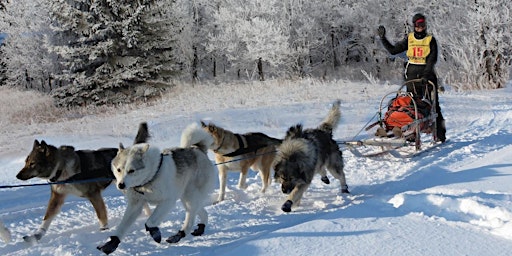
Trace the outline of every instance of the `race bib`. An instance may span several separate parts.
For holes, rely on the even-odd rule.
[[[427,56],[430,54],[430,43],[432,39],[432,38],[431,34],[422,39],[417,39],[415,38],[413,33],[408,34],[408,49],[406,54],[410,63],[413,64],[425,65]]]

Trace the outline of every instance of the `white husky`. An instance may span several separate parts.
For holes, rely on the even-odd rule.
[[[1,221],[0,222],[0,237],[5,243],[9,243],[11,239],[11,235],[9,231]]]
[[[181,147],[163,150],[145,143],[136,144],[125,149],[121,144],[117,155],[112,162],[112,170],[115,174],[118,189],[124,190],[127,201],[127,206],[123,218],[108,242],[97,248],[107,254],[115,251],[122,238],[141,212],[144,202],[157,205],[152,214],[145,223],[146,230],[156,242],[160,243],[161,235],[158,226],[175,206],[177,200],[181,199],[186,211],[185,219],[182,228],[176,235],[169,237],[166,241],[170,243],[176,243],[191,231],[196,215],[200,218],[199,227],[190,233],[195,236],[203,235],[208,219],[208,214],[204,207],[211,199],[210,195],[218,182],[214,167],[207,155],[207,150],[213,141],[212,137],[197,124],[191,124],[183,131],[181,139]]]

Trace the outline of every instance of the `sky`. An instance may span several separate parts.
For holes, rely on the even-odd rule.
[[[350,195],[339,195],[339,182],[331,178],[331,185],[323,184],[317,175],[303,198],[301,204],[289,213],[281,212],[280,207],[287,200],[275,181],[264,194],[260,192],[261,183],[257,172],[250,172],[246,190],[237,189],[238,173],[232,171],[228,177],[228,187],[225,201],[206,207],[210,217],[204,236],[197,237],[187,236],[177,244],[155,243],[143,228],[147,216],[142,214],[130,228],[113,255],[375,255],[508,255],[512,246],[512,88],[487,91],[455,92],[449,86],[439,99],[446,121],[448,142],[429,150],[429,144],[423,145],[426,150],[413,157],[404,158],[388,155],[373,157],[358,157],[341,144]],[[78,149],[93,149],[131,144],[140,122],[147,121],[152,136],[149,142],[162,148],[179,147],[180,133],[188,124],[202,120],[213,123],[236,133],[259,132],[281,139],[289,126],[301,123],[306,127],[316,127],[326,115],[332,103],[337,99],[341,100],[342,119],[334,133],[335,140],[342,142],[373,138],[373,134],[363,130],[377,114],[382,96],[399,89],[399,84],[387,82],[366,82],[300,80],[292,82],[287,81],[188,86],[179,85],[159,102],[136,108],[122,109],[104,114],[88,115],[52,123],[4,124],[0,134],[0,185],[34,184],[47,182],[39,179],[20,181],[15,176],[22,167],[35,139],[55,145],[72,145]],[[102,255],[95,247],[105,243],[123,216],[126,204],[123,194],[112,185],[103,192],[111,229],[101,232],[90,202],[70,195],[44,237],[38,243],[28,244],[21,238],[36,231],[42,220],[50,193],[48,185],[4,189],[0,189],[0,218],[13,235],[10,243],[0,242],[0,255]],[[176,234],[185,218],[183,206],[179,202],[160,226],[163,238]],[[217,188],[211,196],[211,203],[216,199]],[[213,165],[213,152],[208,152]],[[424,135],[423,139],[426,143],[430,136]]]

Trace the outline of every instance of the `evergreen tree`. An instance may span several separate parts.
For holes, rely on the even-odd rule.
[[[4,85],[5,81],[7,80],[6,73],[6,69],[5,56],[2,47],[3,41],[6,35],[7,34],[3,33],[0,29],[0,86]],[[4,1],[6,2],[6,0],[1,0],[0,1],[0,12],[1,16],[5,16],[4,11],[5,13],[5,5]]]
[[[111,104],[124,103],[151,98],[160,95],[160,90],[168,85],[169,81],[177,75],[178,68],[172,52],[177,33],[175,31],[177,22],[170,11],[173,7],[174,0],[142,0],[138,1],[124,0],[113,1],[109,0],[92,1],[88,0],[51,1],[51,15],[55,29],[59,33],[60,39],[52,49],[61,57],[65,68],[63,74],[57,77],[66,86],[54,90],[53,95],[57,100],[57,104],[64,106]]]

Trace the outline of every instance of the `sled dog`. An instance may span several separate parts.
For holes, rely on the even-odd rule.
[[[314,175],[318,173],[322,176],[322,181],[328,184],[329,182],[326,176],[326,169],[337,179],[341,182],[341,193],[349,193],[345,178],[342,154],[337,144],[332,137],[332,132],[337,126],[341,116],[340,109],[340,101],[335,101],[327,116],[317,128],[304,130],[301,124],[290,127],[282,143],[278,148],[278,153],[274,162],[275,178],[281,185],[281,189],[283,193],[288,194],[287,201],[282,205],[281,209],[285,212],[290,212],[292,205],[298,205],[304,193],[310,185]]]
[[[276,148],[281,142],[281,140],[270,137],[262,133],[253,133],[237,134],[217,126],[211,123],[207,124],[201,121],[202,128],[209,133],[213,138],[214,142],[210,148],[215,154],[215,159],[218,166],[220,186],[217,202],[224,201],[228,171],[240,171],[238,187],[242,189],[246,188],[246,181],[249,168],[259,171],[259,174],[262,181],[262,185],[261,192],[264,193],[271,182],[270,178],[272,166],[276,153]]]
[[[7,229],[3,223],[3,222],[0,221],[0,237],[5,243],[9,243],[11,239],[11,235],[9,230]]]
[[[21,180],[27,180],[35,177],[47,180],[54,183],[60,183],[51,185],[51,194],[43,221],[38,230],[32,235],[23,236],[24,241],[31,242],[39,240],[44,236],[52,221],[60,211],[66,197],[70,194],[86,198],[91,202],[98,217],[101,230],[108,229],[108,225],[107,210],[101,194],[104,189],[111,184],[114,177],[110,167],[111,162],[117,153],[117,148],[103,148],[96,150],[77,150],[72,146],[61,146],[58,148],[48,144],[43,140],[41,142],[34,140],[33,149],[26,158],[24,167],[19,172],[16,177]],[[149,136],[147,130],[147,124],[144,123],[139,126],[139,131],[135,139],[135,143],[145,142]],[[86,182],[76,182],[82,180],[87,180],[93,179],[96,181]]]
[[[122,239],[141,211],[144,202],[156,205],[152,215],[148,218],[145,224],[146,230],[155,242],[161,243],[161,233],[158,226],[175,206],[177,200],[180,199],[186,211],[184,223],[178,233],[165,240],[169,243],[176,243],[188,233],[198,237],[203,234],[208,221],[208,214],[204,207],[210,202],[210,196],[217,182],[214,167],[207,155],[207,150],[213,141],[212,137],[197,124],[191,124],[183,132],[181,138],[181,147],[168,149],[161,151],[157,147],[144,143],[125,148],[121,145],[117,154],[112,163],[112,170],[115,175],[118,189],[125,190],[127,205],[123,218],[108,242],[97,247],[102,252],[109,254],[116,250]],[[197,229],[191,230],[197,214],[200,219]]]

